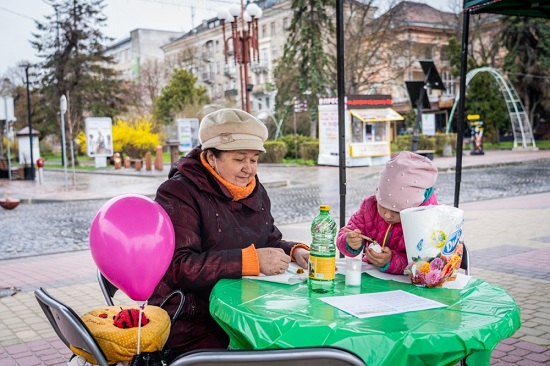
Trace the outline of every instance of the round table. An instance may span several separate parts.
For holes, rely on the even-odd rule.
[[[520,326],[520,311],[515,301],[505,290],[482,280],[472,278],[463,289],[425,288],[389,280],[381,280],[363,273],[361,287],[345,287],[343,275],[337,275],[334,294],[309,293],[306,281],[295,286],[248,279],[232,280],[228,279],[220,280],[213,289],[210,300],[210,312],[214,318],[229,335],[231,349],[267,349],[321,346],[334,346],[352,351],[365,361],[366,365],[454,365],[466,356],[468,364],[479,365],[489,365],[491,352],[501,340],[511,336]],[[401,290],[445,304],[447,307],[367,318],[357,318],[318,299],[324,296],[337,296],[388,291]]]

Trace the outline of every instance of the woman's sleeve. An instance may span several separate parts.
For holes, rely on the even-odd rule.
[[[196,189],[186,184],[180,179],[169,179],[158,188],[155,200],[165,209],[173,224],[175,235],[175,251],[170,265],[166,274],[166,281],[170,284],[177,286],[184,292],[212,286],[221,278],[242,278],[242,249],[238,248],[215,251],[203,251],[201,233],[200,206],[191,192]]]

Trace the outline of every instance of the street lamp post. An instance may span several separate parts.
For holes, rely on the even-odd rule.
[[[67,110],[67,100],[64,94],[60,98],[60,116],[61,122],[62,144],[62,156],[64,169],[65,183],[65,187],[68,188],[67,169],[66,143],[65,134],[65,125],[64,116]]]
[[[234,63],[239,65],[241,96],[242,109],[249,113],[251,109],[250,104],[250,92],[253,86],[249,84],[249,70],[248,66],[251,61],[259,62],[258,21],[262,15],[262,9],[252,1],[247,6],[245,11],[243,0],[241,0],[241,6],[234,5],[227,9],[221,9],[218,13],[218,18],[221,22],[223,34],[225,63],[228,63],[228,57],[230,53],[230,41],[234,55]],[[226,36],[225,23],[231,23],[231,31],[229,37]],[[238,29],[238,21],[239,15],[241,20],[241,30]]]
[[[35,176],[34,166],[33,147],[32,121],[31,116],[31,103],[29,81],[29,68],[32,66],[28,64],[25,67],[26,82],[27,100],[28,123],[29,134],[30,150],[30,165],[31,179],[34,180]]]

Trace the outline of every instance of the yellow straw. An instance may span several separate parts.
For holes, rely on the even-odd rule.
[[[390,224],[386,232],[383,240],[382,247],[384,247],[385,246],[389,231],[390,231],[392,224]]]

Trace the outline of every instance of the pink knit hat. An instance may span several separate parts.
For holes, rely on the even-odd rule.
[[[436,181],[438,174],[437,169],[428,158],[408,151],[402,151],[398,156],[386,163],[385,167],[380,175],[379,184],[376,194],[376,199],[379,204],[385,208],[390,210],[399,212],[407,208],[418,207],[424,202],[426,189],[433,187]]]

